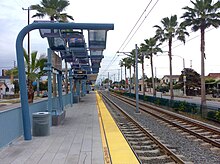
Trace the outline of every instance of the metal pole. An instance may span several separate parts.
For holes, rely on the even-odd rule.
[[[51,65],[51,57],[52,51],[49,47],[47,51],[48,59],[47,63],[48,71],[48,111],[51,112],[52,112],[52,89],[51,80],[52,82],[51,77],[52,68]]]
[[[121,68],[121,84],[122,82],[122,66]]]
[[[30,32],[27,33],[28,43],[28,64],[30,62]],[[23,8],[21,9],[23,10],[27,10],[28,12],[28,26],[30,23],[30,8],[28,7],[27,9]],[[28,74],[30,71],[30,66],[28,65]]]
[[[70,88],[70,98],[71,100],[70,99],[71,104],[71,108],[73,104],[73,78],[72,71],[70,68],[69,72],[69,76]]]
[[[29,95],[30,87],[30,82],[29,78],[30,72],[30,32],[27,33],[28,43],[28,54],[27,61],[28,59],[27,63],[28,61],[27,66],[27,73],[28,71],[27,75],[27,79],[28,83],[27,81],[28,85],[27,83],[28,87],[28,93]],[[26,10],[28,11],[28,26],[30,23],[30,8],[28,7],[27,9],[23,8],[21,9]]]
[[[120,74],[120,69],[118,69],[118,89],[120,85],[119,82],[120,78],[119,80]]]
[[[154,79],[155,85],[155,92],[156,94],[157,82],[157,71],[155,66],[155,81]],[[156,96],[156,95],[155,94],[155,96]]]
[[[109,96],[110,85],[109,72],[108,73],[108,94]]]
[[[62,71],[58,71],[60,72],[57,74],[58,90],[58,99],[59,103],[60,111],[63,111],[63,107],[62,92]]]
[[[185,70],[185,59],[183,57],[183,67]]]
[[[135,60],[136,74],[135,86],[136,100],[136,113],[140,113],[139,108],[139,101],[138,86],[138,57],[137,44],[135,44]]]
[[[183,72],[184,70],[183,75],[184,89],[184,96],[186,96],[186,78],[185,65],[185,59],[183,57]]]

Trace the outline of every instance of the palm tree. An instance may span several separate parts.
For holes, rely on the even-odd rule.
[[[211,26],[215,26],[213,27],[218,28],[220,24],[220,11],[219,13],[220,5],[220,1],[217,2],[213,4],[211,0],[196,0],[195,2],[191,1],[191,2],[194,6],[195,7],[191,8],[187,6],[182,9],[187,10],[183,15],[181,18],[184,18],[185,20],[182,24],[185,26],[192,26],[192,31],[196,32],[196,31],[200,30],[201,36],[201,44],[200,42],[201,50],[201,105],[202,107],[206,106],[206,101],[205,84],[205,80],[204,76],[205,72],[204,60],[205,56],[205,29],[209,28]]]
[[[140,48],[139,59],[142,66],[142,78],[143,92],[143,96],[145,96],[145,86],[144,79],[145,81],[144,77],[145,78],[144,68],[144,64],[145,50],[144,52],[141,46]]]
[[[122,66],[123,68],[124,64],[123,60],[120,60],[119,64],[121,68],[121,72],[122,70]],[[121,78],[121,86],[123,86],[122,80]],[[122,78],[122,74],[121,77]]]
[[[56,20],[62,22],[67,22],[67,18],[74,20],[72,16],[71,16],[66,13],[62,13],[70,4],[68,0],[43,0],[39,3],[41,4],[33,5],[32,4],[30,8],[37,11],[37,13],[31,17],[37,17],[42,18],[46,16],[46,15],[49,16],[50,20],[52,21]],[[53,95],[55,98],[56,94],[56,76],[57,75],[53,74]],[[67,64],[66,66],[66,71],[67,69]],[[67,75],[66,73],[66,77],[67,79]],[[67,71],[66,72],[67,74]]]
[[[46,15],[49,16],[51,21],[57,20],[58,21],[67,21],[67,18],[74,20],[72,16],[71,16],[66,13],[62,13],[70,4],[68,0],[43,0],[39,3],[41,4],[33,5],[32,4],[30,8],[37,11],[37,13],[31,17],[37,17],[42,18],[46,16]]]
[[[163,53],[162,52],[162,51],[160,47],[158,47],[162,44],[160,43],[161,44],[157,44],[157,40],[154,38],[148,38],[150,39],[146,39],[144,44],[143,42],[141,45],[141,50],[143,53],[144,51],[146,55],[145,56],[146,58],[150,58],[151,69],[152,79],[153,92],[153,96],[156,96],[155,82],[154,78],[153,65],[153,55],[155,55],[159,52]]]
[[[132,88],[131,83],[132,83],[131,80],[131,70],[133,63],[133,59],[131,57],[127,57],[126,62],[127,60],[126,65],[126,66],[129,70],[130,83],[129,87],[129,91],[131,94],[131,86]]]
[[[129,56],[133,67],[134,73],[134,75],[133,78],[135,82],[136,72],[136,61],[135,60],[136,56],[135,58],[136,54],[136,49],[133,49],[130,53],[130,55]],[[138,55],[138,59],[137,63],[141,63],[142,56],[140,54],[140,48],[137,49],[138,54],[136,55]]]
[[[125,90],[127,87],[127,72],[128,62],[128,58],[123,58],[122,60],[124,64],[125,70]]]
[[[126,81],[127,77],[127,70],[126,72],[127,68],[127,62],[128,58],[123,58],[120,62],[119,64],[121,68],[122,67],[124,66],[125,70],[125,90],[127,87]]]
[[[38,80],[46,73],[43,69],[45,65],[46,61],[47,63],[47,59],[46,57],[42,55],[38,60],[37,57],[37,51],[32,52],[31,55],[31,61],[28,60],[28,55],[26,51],[24,49],[24,56],[26,64],[26,74],[28,78],[28,94],[28,98],[29,102],[33,102],[34,94],[33,86],[33,82],[36,80]],[[29,67],[29,71],[28,69]]]
[[[155,38],[161,41],[162,42],[168,41],[169,50],[168,53],[169,58],[170,76],[170,96],[172,100],[174,97],[173,92],[172,67],[172,46],[173,38],[176,37],[177,37],[177,39],[185,43],[185,35],[189,35],[184,26],[178,25],[177,19],[177,15],[174,15],[170,17],[171,18],[166,17],[161,20],[163,27],[161,27],[157,25],[153,26],[157,28]]]

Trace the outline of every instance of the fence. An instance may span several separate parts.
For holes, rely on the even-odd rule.
[[[23,134],[23,133],[22,112],[21,107],[16,107],[16,108],[3,111],[0,112],[0,148],[8,144],[14,140],[19,137]],[[30,115],[31,125],[32,123],[32,113],[39,112],[45,112],[47,109],[47,100],[42,100],[44,101],[36,102],[38,103],[29,104]],[[65,108],[67,106],[71,103],[70,98],[70,94],[67,94],[62,96],[63,104]],[[57,106],[58,104],[59,103],[57,98],[53,98],[52,100],[53,104],[53,108],[55,103]]]

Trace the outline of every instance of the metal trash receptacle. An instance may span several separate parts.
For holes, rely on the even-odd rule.
[[[79,103],[79,96],[77,95],[73,95],[73,103]]]
[[[50,116],[49,112],[36,112],[38,113],[33,113],[32,116],[32,135],[35,136],[48,136],[50,133],[50,129],[49,120]]]

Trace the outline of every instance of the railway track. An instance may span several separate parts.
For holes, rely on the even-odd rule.
[[[220,145],[220,130],[216,127],[209,125],[203,123],[174,113],[172,112],[166,111],[160,108],[141,102],[139,102],[139,109],[143,112],[145,112],[149,114],[166,123],[171,126],[175,127],[191,135],[189,137],[193,136],[207,143],[212,145],[211,149],[215,150],[217,148],[218,152],[219,151]],[[114,97],[116,97],[120,100],[134,107],[136,106],[136,103],[134,99],[129,98],[119,95],[121,96],[114,94]]]
[[[111,109],[110,112],[115,120],[119,128],[124,136],[128,142],[133,151],[136,155],[140,162],[141,163],[187,163],[183,157],[174,153],[175,151],[176,150],[171,147],[167,146],[161,142],[158,138],[153,135],[151,131],[143,127],[116,104],[106,96],[107,95],[102,94],[103,99],[107,106]]]

